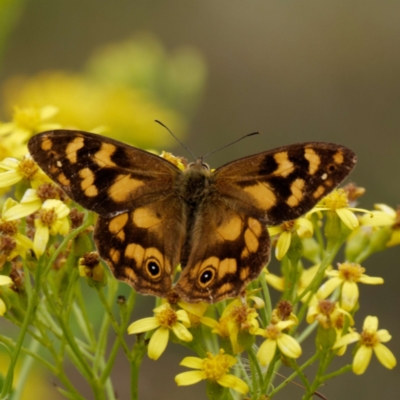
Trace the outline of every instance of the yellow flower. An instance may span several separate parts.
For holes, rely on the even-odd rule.
[[[276,258],[281,261],[289,249],[292,239],[292,234],[297,234],[301,238],[305,237],[310,238],[313,234],[313,226],[310,220],[303,218],[298,218],[298,219],[285,222],[278,226],[268,228],[269,233],[271,237],[275,235],[280,234],[276,245],[275,252]]]
[[[241,379],[229,373],[229,369],[237,363],[236,358],[223,352],[225,351],[221,349],[218,355],[214,355],[208,352],[207,357],[203,359],[196,357],[187,357],[183,359],[180,365],[195,369],[197,370],[180,373],[174,378],[178,386],[184,386],[194,384],[206,379],[210,381],[215,382],[224,387],[230,388],[242,394],[246,394],[249,390],[248,385]]]
[[[391,227],[392,231],[389,241],[385,245],[389,247],[394,246],[400,244],[400,206],[396,210],[384,204],[375,204],[374,206],[378,211],[373,211],[368,215],[364,215],[361,219],[361,224],[367,226],[378,227],[386,226]]]
[[[306,269],[302,269],[300,277],[297,283],[297,287],[296,292],[299,298],[304,291],[309,285],[312,281],[319,270],[320,264],[318,264],[313,266]],[[285,289],[285,279],[276,275],[270,273],[265,276],[266,282],[275,289],[283,292]],[[315,296],[311,292],[307,295],[301,297],[301,302],[308,302],[310,296],[314,298],[310,301],[314,301]]]
[[[258,318],[258,314],[255,308],[251,308],[247,303],[243,303],[240,299],[235,299],[225,308],[218,322],[211,318],[207,317],[202,317],[200,322],[212,328],[212,332],[218,334],[224,338],[229,338],[231,342],[233,351],[236,354],[242,352],[244,349],[242,345],[238,343],[238,335],[243,334],[248,334],[253,335],[259,327]]]
[[[6,158],[0,162],[0,170],[5,170],[4,172],[0,172],[0,187],[9,187],[19,182],[24,179],[30,181],[32,187],[37,188],[41,184],[49,180],[49,178],[42,172],[38,166],[31,157],[30,155],[27,155],[20,161],[14,158]]]
[[[364,274],[365,270],[360,264],[344,262],[346,263],[338,264],[338,270],[328,271],[327,270],[326,275],[331,278],[320,287],[317,293],[317,297],[320,299],[326,299],[337,287],[341,286],[340,303],[343,309],[351,312],[357,303],[359,296],[359,290],[357,284],[359,282],[361,283],[374,285],[379,284],[383,284],[383,279],[379,277],[370,277]]]
[[[2,136],[2,144],[13,150],[14,156],[21,157],[26,151],[26,142],[33,134],[48,130],[56,129],[60,127],[60,125],[46,122],[59,112],[57,108],[52,106],[45,106],[40,108],[36,107],[22,108],[14,108],[13,122],[0,124],[0,136]]]
[[[0,220],[0,250],[2,254],[0,257],[0,265],[6,260],[12,260],[18,255],[24,258],[26,257],[26,253],[28,250],[33,248],[33,244],[31,240],[27,237],[22,234],[18,231],[18,221],[8,221],[5,217],[5,215],[9,209],[13,207],[16,203],[12,198],[8,198],[4,204]]]
[[[70,211],[69,209],[61,200],[49,199],[44,202],[38,213],[38,216],[35,220],[35,226],[36,230],[34,238],[34,243],[33,248],[37,257],[41,256],[44,252],[50,235],[55,235],[59,234],[64,235],[68,233],[70,226],[67,217]]]
[[[396,366],[397,362],[392,352],[384,345],[382,343],[388,342],[391,338],[391,336],[387,330],[378,330],[378,317],[367,316],[364,322],[362,333],[352,332],[343,336],[335,343],[334,348],[338,348],[357,341],[359,346],[355,354],[353,362],[353,372],[358,375],[363,374],[368,366],[373,352],[384,367],[392,369]]]
[[[281,352],[284,355],[291,358],[298,358],[302,352],[300,344],[291,336],[282,332],[296,323],[292,320],[287,320],[285,321],[281,321],[275,324],[271,324],[266,327],[266,329],[258,329],[257,334],[266,338],[259,348],[257,353],[257,357],[263,367],[267,365],[272,361],[278,347]]]
[[[280,300],[276,308],[272,311],[271,320],[271,324],[276,324],[280,322],[281,321],[285,321],[289,320],[293,322],[296,326],[298,323],[298,319],[296,315],[291,311],[293,311],[293,307],[291,303],[289,301],[285,300]]]
[[[156,361],[159,358],[166,348],[168,342],[170,329],[181,341],[191,341],[193,337],[187,328],[190,327],[190,323],[188,315],[185,310],[181,310],[175,311],[169,303],[165,303],[154,309],[155,316],[142,319],[131,324],[128,328],[128,334],[135,334],[149,331],[157,329],[151,337],[148,347],[148,357]]]
[[[190,327],[196,327],[200,326],[203,315],[206,311],[209,305],[209,304],[201,302],[197,303],[188,303],[182,300],[181,300],[177,303],[180,308],[181,308],[187,312],[190,322]]]
[[[342,189],[337,189],[321,200],[308,215],[320,211],[324,211],[333,212],[337,214],[342,221],[349,229],[353,230],[359,226],[359,221],[357,217],[353,212],[371,213],[370,211],[363,209],[351,207],[350,208],[347,196],[346,191]]]
[[[317,321],[321,327],[325,329],[336,328],[341,328],[343,324],[343,317],[348,316],[351,326],[355,324],[352,316],[348,312],[341,308],[339,306],[337,302],[333,302],[329,300],[320,300],[309,307],[306,319],[306,321],[310,324]]]

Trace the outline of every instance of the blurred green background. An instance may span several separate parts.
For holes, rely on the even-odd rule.
[[[33,91],[37,94],[46,89],[43,71],[62,71],[67,78],[85,77],[85,89],[74,93],[84,116],[88,93],[103,87],[101,109],[97,114],[93,110],[100,106],[94,101],[87,127],[81,117],[71,122],[84,129],[105,125],[111,130],[106,133],[143,146],[188,156],[153,119],[161,119],[197,154],[204,154],[245,134],[258,130],[265,133],[212,155],[208,161],[214,167],[234,159],[267,149],[302,141],[330,141],[347,145],[358,154],[358,164],[350,180],[368,189],[359,206],[370,208],[376,203],[385,203],[395,207],[400,203],[399,175],[400,171],[400,2],[387,0],[322,1],[282,0],[152,0],[0,0],[0,23],[3,28],[0,40],[0,120],[7,121],[11,118],[11,107],[30,97],[25,92],[16,97],[13,89],[33,78],[39,83]],[[400,247],[375,255],[366,262],[367,274],[385,278],[384,286],[361,285],[361,309],[355,317],[359,329],[366,315],[378,315],[381,328],[387,329],[394,336],[388,346],[400,360]],[[205,399],[204,387],[200,384],[178,389],[172,378],[184,369],[177,366],[186,352],[171,344],[168,351],[156,362],[145,359],[140,384],[141,399]],[[319,391],[330,399],[346,399],[396,398],[400,396],[399,367],[389,372],[374,359],[366,373],[358,377],[352,374],[331,381]],[[113,102],[106,102],[116,88],[106,80],[114,74],[112,81],[140,88],[136,103],[130,99],[121,106],[105,124],[101,117]],[[121,356],[114,374],[119,399],[129,399],[128,365]],[[300,399],[303,391],[293,384],[276,399]],[[131,320],[149,315],[152,302],[145,299]],[[133,59],[129,58],[129,42],[141,43]],[[60,89],[60,97],[66,96],[63,86],[55,81],[53,86]],[[148,68],[140,69],[140,50]],[[349,350],[343,359],[338,358],[338,365],[350,360]],[[305,346],[303,358],[312,351]],[[57,98],[56,90],[48,98]],[[153,75],[145,76],[152,67]],[[291,373],[283,368],[281,374]]]

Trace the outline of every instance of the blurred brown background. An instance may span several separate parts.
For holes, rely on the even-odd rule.
[[[14,74],[33,74],[46,69],[63,69],[80,70],[90,52],[103,44],[123,40],[139,32],[147,31],[155,34],[168,50],[184,45],[194,46],[202,53],[208,66],[208,78],[204,96],[195,116],[191,119],[189,133],[183,140],[196,154],[203,154],[247,133],[258,130],[265,134],[248,140],[211,156],[209,161],[213,166],[266,149],[300,141],[331,141],[347,145],[358,154],[358,165],[350,180],[368,189],[359,206],[370,208],[379,201],[395,207],[400,203],[400,22],[400,2],[387,0],[322,1],[276,0],[146,0],[31,0],[26,3],[4,50],[0,84]],[[384,277],[385,285],[376,287],[361,285],[361,308],[356,317],[358,327],[367,315],[378,315],[381,328],[387,329],[394,336],[388,346],[400,360],[400,247],[374,256],[366,262],[367,275]],[[392,399],[400,397],[399,366],[390,372],[373,359],[366,373],[360,377],[350,374],[328,382],[320,391],[329,399]],[[169,345],[168,351],[156,362],[146,359],[141,376],[140,399],[205,399],[204,387],[200,384],[178,389],[173,380],[176,373],[185,370],[178,365],[183,356],[182,349]],[[121,359],[115,372],[120,399],[127,399],[129,391],[128,365]],[[276,399],[300,399],[303,391],[293,384]],[[148,315],[148,305],[137,311],[131,320]],[[177,145],[172,151],[184,153]],[[350,351],[344,358],[350,360]],[[304,360],[308,353],[305,347]],[[283,368],[282,373],[290,374]]]

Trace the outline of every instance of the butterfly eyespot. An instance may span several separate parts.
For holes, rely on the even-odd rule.
[[[213,279],[214,277],[214,270],[210,268],[208,268],[202,272],[199,278],[199,282],[200,286],[204,287],[209,285]]]
[[[146,268],[148,273],[152,278],[156,278],[160,276],[161,272],[161,269],[159,265],[156,261],[152,260],[149,260],[146,265]]]

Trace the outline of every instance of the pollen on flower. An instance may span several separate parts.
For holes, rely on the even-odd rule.
[[[282,223],[281,226],[282,230],[285,231],[292,232],[294,230],[296,222],[296,220],[290,220]]]
[[[9,236],[1,236],[0,239],[0,253],[7,255],[11,254],[11,252],[15,249],[17,244],[15,239],[13,237]]]
[[[172,308],[168,307],[169,308],[164,308],[158,313],[157,313],[156,317],[161,326],[166,328],[170,328],[178,321],[178,317],[176,313]]]
[[[360,340],[362,344],[368,347],[372,347],[376,346],[380,342],[377,336],[375,331],[370,331],[365,329],[361,332],[360,336]]]
[[[265,337],[274,340],[278,339],[281,334],[281,330],[275,325],[271,324],[267,326],[265,330]]]
[[[321,201],[322,205],[332,210],[334,210],[349,207],[348,200],[346,193],[343,189],[339,189],[332,192],[326,197]]]
[[[219,354],[215,355],[209,352],[207,354],[207,358],[203,359],[202,369],[203,369],[206,378],[211,380],[216,381],[220,379],[225,375],[226,375],[229,370],[231,366],[231,356],[225,355],[223,350],[221,349]]]
[[[276,309],[276,317],[281,321],[287,320],[291,314],[293,310],[293,306],[292,305],[289,301],[283,300],[279,302]]]
[[[342,278],[346,280],[351,281],[357,282],[363,273],[365,272],[365,268],[361,267],[362,266],[356,263],[352,263],[344,262],[346,263],[338,264],[339,273]]]
[[[64,192],[59,188],[52,184],[48,182],[42,184],[37,188],[36,193],[37,195],[43,202],[48,199],[57,199],[62,201],[66,199],[66,196]]]
[[[57,215],[54,209],[41,209],[39,212],[39,218],[43,225],[50,227],[57,219]]]
[[[14,220],[15,221],[5,221],[0,219],[0,233],[4,234],[5,235],[14,236],[18,231],[18,221]]]
[[[39,171],[39,167],[38,166],[34,161],[34,160],[29,157],[25,157],[18,165],[18,169],[21,174],[25,179],[32,180],[37,172]]]

